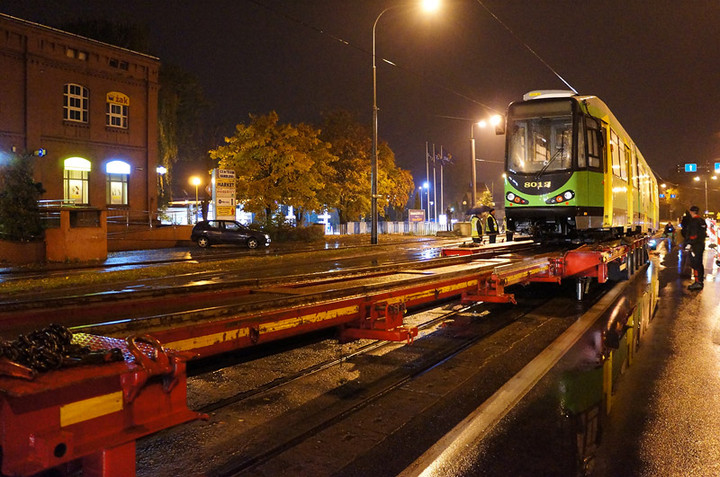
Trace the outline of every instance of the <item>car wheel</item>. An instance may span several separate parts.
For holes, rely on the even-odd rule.
[[[252,249],[256,249],[258,247],[259,243],[259,241],[255,238],[252,237],[248,239],[247,244],[248,248]]]
[[[202,248],[206,248],[210,247],[210,243],[207,237],[199,237],[197,241],[198,246],[199,246]]]

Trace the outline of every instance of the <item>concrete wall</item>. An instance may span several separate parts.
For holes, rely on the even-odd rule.
[[[193,225],[178,225],[176,226],[164,226],[151,228],[145,227],[136,227],[114,226],[109,228],[108,245],[108,251],[119,251],[148,249],[167,248],[184,245],[191,245],[190,238]]]
[[[41,241],[31,242],[18,242],[4,241],[0,240],[0,263],[12,265],[24,265],[34,263],[41,263],[45,261],[45,242]]]
[[[107,260],[108,250],[106,216],[107,212],[103,210],[87,209],[61,209],[60,214],[60,228],[50,228],[45,231],[46,253],[46,260],[50,262],[82,261]],[[80,213],[86,213],[90,218],[93,213],[97,214],[97,220],[93,226],[86,223],[70,223],[77,220]]]

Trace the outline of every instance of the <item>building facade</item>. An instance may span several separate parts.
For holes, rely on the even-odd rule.
[[[45,192],[42,198],[52,202],[108,210],[108,216],[121,215],[135,221],[149,220],[157,210],[157,133],[159,60],[153,57],[5,15],[0,13],[0,151],[0,161],[3,154],[12,153],[32,155],[35,180],[42,183]]]

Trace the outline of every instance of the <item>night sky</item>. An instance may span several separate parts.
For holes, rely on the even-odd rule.
[[[581,94],[595,94],[605,101],[633,138],[651,166],[662,178],[676,163],[720,161],[720,1],[625,0],[621,1],[495,0],[444,0],[441,9],[430,17],[413,6],[394,8],[383,15],[377,27],[379,134],[394,149],[399,166],[412,171],[417,187],[425,180],[425,141],[446,147],[456,162],[447,168],[445,188],[459,197],[469,184],[470,158],[470,120],[504,112],[508,104],[533,89],[568,89],[549,68],[554,69]],[[390,6],[408,3],[400,0],[229,0],[221,1],[1,0],[0,12],[52,26],[79,19],[105,18],[147,25],[151,32],[152,52],[163,61],[178,64],[198,75],[224,134],[232,134],[235,123],[248,121],[248,115],[277,111],[281,121],[319,123],[321,112],[345,108],[370,125],[372,102],[372,24],[379,13]],[[503,137],[476,127],[477,157],[491,162],[479,163],[479,181],[495,182],[496,200],[500,200]],[[381,58],[392,60],[397,66],[387,65]],[[525,45],[542,58],[542,63]],[[488,13],[489,9],[505,26]]]

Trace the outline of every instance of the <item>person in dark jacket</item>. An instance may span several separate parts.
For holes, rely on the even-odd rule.
[[[687,239],[687,228],[692,217],[689,211],[686,211],[681,220],[680,224],[681,230],[681,234],[683,238],[683,247],[686,243]]]
[[[489,243],[496,243],[496,239],[498,232],[498,223],[494,214],[495,210],[494,208],[489,210],[486,220],[486,232],[489,237]]]
[[[688,287],[689,290],[702,290],[704,286],[704,272],[703,257],[707,232],[707,224],[704,218],[700,217],[697,205],[690,208],[690,220],[688,221],[685,238],[690,248],[690,264],[694,272],[695,278],[695,282]]]

